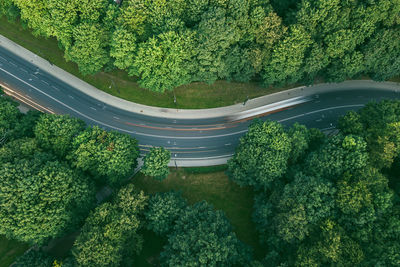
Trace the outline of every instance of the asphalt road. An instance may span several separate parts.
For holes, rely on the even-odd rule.
[[[138,139],[140,145],[141,153],[146,153],[151,146],[162,146],[170,150],[172,154],[172,159],[184,165],[203,165],[208,165],[232,155],[241,135],[245,133],[251,120],[230,121],[225,117],[208,119],[184,120],[179,120],[151,117],[122,110],[98,101],[88,96],[40,69],[30,63],[0,47],[0,81],[7,89],[7,93],[12,95],[19,100],[46,112],[65,114],[80,118],[90,125],[98,125],[103,128],[115,130],[129,134]],[[277,112],[263,116],[262,119],[276,120],[288,126],[296,122],[327,131],[334,129],[338,117],[350,110],[358,109],[370,101],[378,101],[383,99],[400,98],[400,93],[391,91],[375,90],[361,90],[354,89],[320,94],[312,96],[308,102]]]

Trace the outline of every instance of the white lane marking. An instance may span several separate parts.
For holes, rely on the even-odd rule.
[[[49,83],[43,80],[40,80],[47,85],[49,85]]]
[[[9,64],[15,67],[17,67],[19,66],[14,63],[10,61]]]
[[[90,107],[91,109],[96,111],[97,110],[93,107]]]
[[[52,88],[53,88],[58,91],[59,91],[61,90],[57,87],[53,85],[52,84]]]
[[[114,119],[118,120],[121,119],[115,116],[113,116]]]
[[[4,57],[0,56],[0,60],[1,59],[4,61],[8,62]]]
[[[74,99],[74,97],[70,95],[67,96],[70,97],[72,99]]]
[[[20,70],[26,73],[28,73],[28,71],[23,68],[19,68],[22,69]]]
[[[225,146],[230,146],[231,144],[232,143],[229,143],[225,144]]]
[[[57,99],[44,92],[39,89],[7,71],[0,67],[0,69],[4,72],[25,84],[29,86],[58,103],[78,114],[83,117],[96,123],[113,129],[128,133],[133,134],[144,136],[160,138],[166,138],[171,139],[169,138],[180,139],[201,139],[216,138],[236,135],[244,133],[248,131],[247,129],[236,132],[219,135],[208,136],[190,137],[183,137],[179,136],[175,137],[171,136],[165,136],[149,134],[141,133],[136,132],[109,125],[109,124],[101,122],[80,112]],[[287,121],[296,118],[316,113],[328,110],[338,109],[342,108],[353,107],[361,107],[365,105],[352,105],[342,106],[327,108],[302,114],[289,118],[278,121],[279,122]]]
[[[38,77],[32,74],[30,75],[37,79],[40,79]]]
[[[323,120],[321,119],[317,119],[316,122],[321,122]]]
[[[355,107],[362,107],[365,105],[361,104],[358,104],[354,105],[349,105],[333,107],[322,109],[298,115],[288,118],[280,120],[277,122],[282,122],[294,119],[305,116],[312,114],[329,110],[344,108]]]

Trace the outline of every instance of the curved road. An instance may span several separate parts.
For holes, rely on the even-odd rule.
[[[223,163],[228,157],[232,155],[240,137],[246,132],[250,119],[243,119],[239,117],[233,121],[226,117],[220,117],[208,119],[171,119],[152,117],[126,111],[106,104],[94,99],[47,73],[21,58],[0,47],[0,82],[4,87],[6,92],[23,102],[45,112],[68,114],[82,119],[91,125],[98,125],[103,128],[111,129],[130,134],[138,139],[143,154],[152,146],[163,146],[170,150],[172,155],[172,162],[180,166],[194,166],[218,164]],[[388,90],[359,90],[355,89],[332,92],[311,96],[306,102],[271,113],[264,114],[261,118],[279,121],[285,125],[290,125],[296,122],[324,130],[330,130],[334,128],[338,117],[350,110],[358,109],[370,101],[393,98],[400,98],[400,93]]]

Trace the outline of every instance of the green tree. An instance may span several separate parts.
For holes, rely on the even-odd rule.
[[[302,78],[302,70],[301,68],[304,62],[306,49],[313,43],[310,36],[302,26],[298,25],[292,25],[284,39],[278,42],[272,53],[270,62],[265,66],[262,75],[264,84],[266,85],[296,82]]]
[[[325,266],[329,265],[344,266],[353,266],[361,263],[364,258],[364,254],[359,245],[347,235],[343,229],[338,224],[329,219],[321,223],[320,228],[320,232],[312,242],[300,246],[297,252],[296,266]]]
[[[143,160],[144,161],[143,165],[141,169],[141,172],[146,175],[151,176],[158,180],[162,180],[166,178],[168,176],[169,172],[168,164],[170,160],[171,153],[167,150],[162,147],[153,147],[148,154],[147,153]]]
[[[140,85],[153,91],[159,92],[163,92],[166,90],[171,90],[178,86],[190,82],[191,78],[190,72],[192,69],[191,62],[194,55],[194,35],[191,31],[186,31],[182,33],[178,33],[173,31],[169,31],[161,34],[156,37],[151,38],[146,42],[140,44],[138,50],[137,55],[134,61],[134,71],[130,73],[140,76]]]
[[[110,55],[112,57],[115,59],[114,64],[117,67],[121,69],[126,69],[130,74],[135,70],[132,70],[137,49],[136,44],[136,38],[134,34],[123,28],[118,28],[113,32],[112,37]]]
[[[336,191],[333,185],[329,182],[321,178],[307,176],[299,172],[295,177],[294,181],[286,185],[278,205],[279,212],[275,218],[277,232],[284,241],[291,242],[304,239],[312,230],[314,226],[324,219],[329,217],[333,214],[333,210],[335,206],[334,197]]]
[[[241,137],[240,142],[232,159],[228,160],[228,174],[230,178],[241,186],[250,185],[260,188],[268,188],[275,180],[283,175],[286,171],[291,149],[291,141],[281,125],[275,122],[269,121],[264,122],[260,121],[254,121],[249,127],[248,131],[245,136]]]
[[[344,136],[340,134],[329,139],[317,150],[309,154],[306,160],[305,170],[314,176],[321,176],[332,179],[338,179],[345,171],[351,172],[365,168],[367,166],[369,157],[367,151],[367,144],[362,137],[350,135]]]
[[[73,254],[79,266],[132,266],[132,262],[128,262],[134,254],[138,254],[141,250],[143,241],[142,236],[138,233],[141,223],[139,215],[146,206],[147,198],[143,192],[137,192],[131,183],[126,187],[121,189],[115,196],[112,202],[103,204],[99,206],[90,214],[72,248]]]
[[[133,171],[137,164],[137,158],[139,155],[138,145],[136,140],[127,135],[112,131],[106,131],[96,126],[88,128],[79,135],[75,137],[72,144],[73,148],[71,153],[67,157],[71,162],[73,166],[88,172],[98,179],[99,179],[110,184],[116,184],[133,172]]]
[[[65,58],[74,62],[78,65],[80,71],[85,75],[89,74],[93,74],[101,70],[104,65],[109,61],[109,56],[107,51],[106,46],[108,42],[108,37],[106,33],[103,29],[101,24],[96,23],[92,24],[85,22],[80,24],[73,29],[73,45],[70,47],[66,47]]]
[[[3,96],[1,96],[0,99],[0,144],[4,144],[10,136],[19,119],[20,115],[20,113],[17,107],[17,104],[9,100]]]
[[[48,157],[40,158],[37,157],[32,160],[21,160],[15,163],[7,163],[2,165],[0,171],[0,233],[5,235],[9,238],[15,239],[33,244],[42,244],[52,238],[56,238],[77,227],[87,212],[92,206],[94,198],[94,190],[85,177],[76,171],[72,170],[64,164],[57,161],[46,161]]]
[[[78,135],[83,131],[85,127],[85,123],[80,119],[72,118],[66,115],[42,114],[36,124],[34,130],[35,136],[40,145],[45,149],[48,150],[61,157],[65,157],[67,153],[71,152],[73,138]]]
[[[20,267],[52,267],[53,265],[54,258],[41,250],[36,248],[32,248],[21,256],[17,258],[13,266]]]
[[[174,226],[174,224],[180,217],[183,213],[187,205],[186,200],[182,198],[181,194],[173,191],[169,191],[171,192],[158,193],[150,197],[147,208],[145,212],[146,224],[147,229],[154,231],[157,235],[164,235],[171,232]]]
[[[251,261],[249,248],[239,241],[236,236],[232,231],[232,228],[229,222],[221,211],[214,211],[212,206],[203,201],[188,207],[186,209],[177,220],[173,230],[168,237],[168,242],[161,254],[160,260],[162,266],[192,266],[196,265],[203,266],[230,266],[236,264],[242,265]]]
[[[197,68],[192,70],[193,80],[204,81],[202,82],[212,83],[219,79],[226,79],[230,74],[229,68],[233,67],[226,64],[226,57],[229,50],[232,46],[238,42],[240,38],[240,34],[236,25],[236,21],[231,17],[227,15],[225,10],[221,8],[210,8],[207,12],[203,13],[200,21],[196,28],[198,34],[197,39],[196,51],[197,51],[196,59]]]

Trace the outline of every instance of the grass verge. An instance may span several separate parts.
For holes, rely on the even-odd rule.
[[[7,267],[12,263],[14,262],[16,258],[24,253],[29,247],[27,244],[19,242],[13,240],[9,240],[3,236],[0,236],[0,267]]]
[[[223,210],[233,226],[238,238],[253,248],[255,253],[255,258],[259,259],[265,255],[265,248],[259,245],[258,236],[251,218],[254,194],[251,188],[242,188],[230,181],[223,171],[199,173],[193,173],[182,168],[171,169],[171,173],[166,179],[161,182],[149,177],[147,177],[139,173],[133,179],[133,183],[137,188],[142,190],[148,194],[173,190],[182,192],[183,197],[187,199],[190,204],[203,200],[205,200],[219,210]],[[150,260],[146,261],[144,257],[154,260],[160,251],[154,250],[154,242],[144,242],[143,251],[139,257],[140,263],[150,262]],[[165,242],[160,239],[159,242]],[[151,265],[142,265],[146,267]]]
[[[174,108],[194,109],[220,107],[243,102],[247,97],[253,98],[282,90],[288,88],[262,88],[258,83],[241,83],[222,81],[218,81],[211,85],[203,83],[197,82],[181,86],[174,90],[178,102],[174,104],[174,92],[166,92],[163,94],[152,92],[146,89],[140,88],[135,77],[129,77],[126,72],[119,70],[115,70],[111,72],[100,72],[94,75],[90,75],[84,76],[80,73],[76,64],[71,62],[66,62],[55,38],[51,38],[35,37],[30,30],[23,29],[19,22],[11,23],[3,16],[0,20],[0,34],[6,37],[47,60],[70,73],[80,78],[99,89],[118,97],[131,101],[147,105]]]

